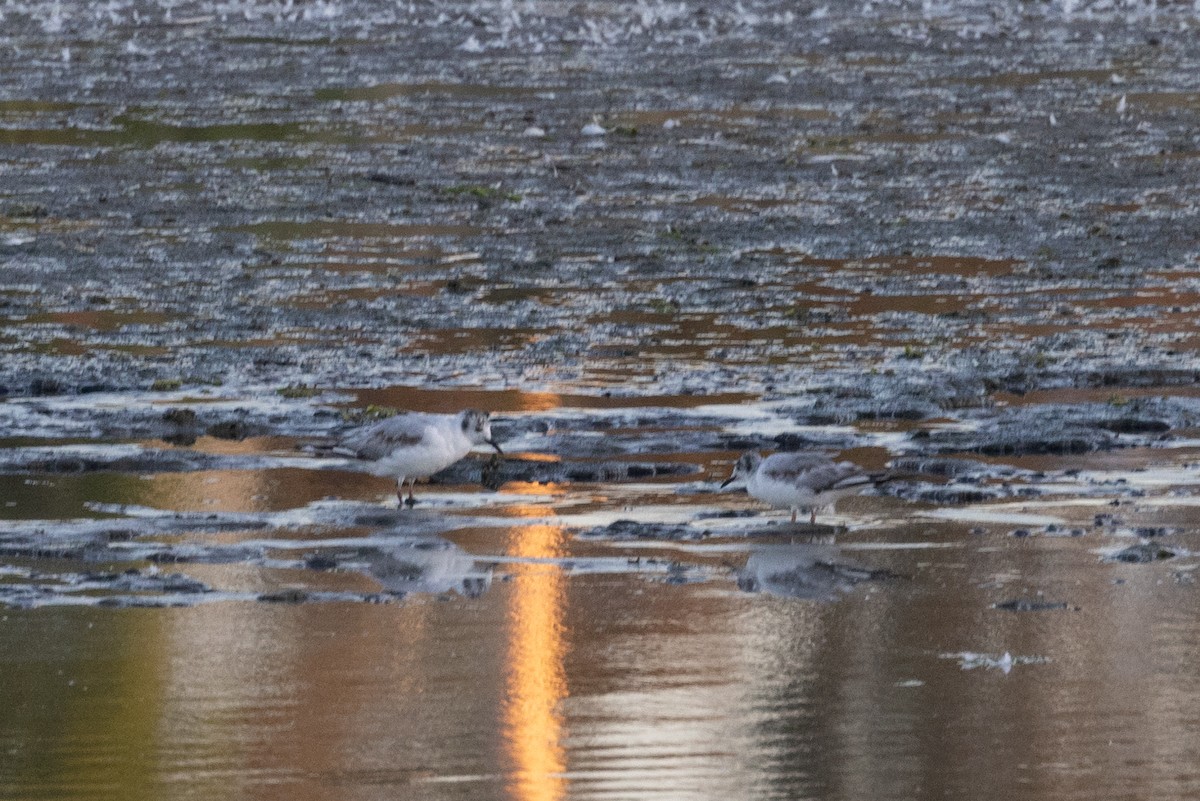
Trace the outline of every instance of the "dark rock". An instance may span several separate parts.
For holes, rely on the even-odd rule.
[[[822,443],[814,439],[797,434],[787,433],[775,436],[773,440],[777,446],[778,450],[788,452],[805,450],[821,447]],[[746,443],[745,447],[733,447],[729,449],[744,450],[751,450],[755,448],[754,444]]]
[[[1004,488],[993,486],[985,487],[941,486],[927,485],[895,484],[883,489],[886,493],[906,500],[947,505],[976,503],[1005,497],[1009,494]]]
[[[80,473],[104,471],[139,473],[187,471],[200,468],[212,462],[208,456],[188,452],[149,449],[133,454],[76,454],[72,453],[36,451],[24,454],[13,454],[12,462],[0,457],[0,468],[7,472],[36,473]]]
[[[29,391],[32,396],[46,396],[63,394],[65,390],[65,385],[57,379],[50,377],[40,377],[35,378],[31,381]]]
[[[194,410],[185,408],[176,408],[172,407],[163,412],[162,416],[162,420],[167,423],[180,426],[195,426],[197,419],[197,415]]]
[[[761,449],[769,446],[761,440],[749,438],[742,436],[729,436],[720,438],[720,449],[724,450],[741,452]],[[802,449],[809,446],[800,443],[809,443],[809,440],[793,435],[780,435],[773,440],[777,449],[785,451]]]
[[[1165,421],[1152,419],[1143,419],[1131,417],[1125,417],[1106,421],[1099,424],[1103,429],[1120,434],[1137,434],[1160,433],[1171,430],[1171,425]]]
[[[890,466],[893,470],[905,473],[914,473],[918,475],[928,475],[950,477],[957,477],[973,473],[985,473],[993,472],[998,468],[985,462],[967,459],[932,457],[900,457],[891,461]]]
[[[1072,608],[1065,602],[1054,602],[1024,599],[1015,599],[994,604],[993,608],[1010,611],[1020,612],[1035,611],[1064,610]]]
[[[4,214],[10,218],[25,219],[37,219],[46,217],[49,213],[49,209],[45,206],[39,203],[16,203],[10,205],[5,208]]]
[[[1040,455],[1065,455],[1086,453],[1103,448],[1105,443],[1085,437],[1077,437],[1068,435],[1048,434],[1044,436],[1022,437],[981,443],[975,450],[986,455],[997,456]]]
[[[1169,548],[1152,543],[1146,542],[1125,548],[1108,557],[1108,561],[1128,563],[1146,563],[1173,558],[1178,554]]]
[[[1159,435],[1190,419],[1187,405],[1178,401],[1171,404],[1146,401],[1138,404],[1136,413],[1129,407],[1114,415],[1113,405],[1096,403],[1073,405],[1023,406],[971,415],[980,422],[976,428],[969,430],[935,430],[919,445],[936,453],[976,452],[992,456],[1043,455],[1072,455],[1134,445],[1138,436]]]
[[[497,490],[506,482],[503,473],[503,460],[500,454],[492,454],[481,469],[480,480],[480,484],[485,488],[493,491]]]
[[[151,597],[136,595],[112,596],[103,598],[97,601],[97,606],[109,608],[119,608],[123,609],[140,608],[158,609],[186,607],[191,605],[189,601],[179,600],[168,600],[156,597]]]
[[[366,176],[366,180],[376,183],[393,186],[408,187],[416,187],[416,180],[412,177],[393,175],[380,172],[375,172]]]
[[[212,591],[206,584],[183,574],[176,573],[158,578],[157,587],[152,587],[168,593],[206,593]]]
[[[819,426],[826,426],[837,425],[843,422],[843,419],[834,414],[813,412],[800,417],[797,422],[804,425]],[[790,436],[788,435],[779,435],[782,436]]]
[[[231,440],[241,440],[250,435],[250,430],[246,423],[240,420],[230,420],[215,423],[209,426],[206,431],[207,434],[215,438]]]
[[[405,519],[406,517],[405,513],[400,510],[393,510],[381,509],[376,511],[357,514],[353,519],[353,524],[357,526],[393,526]]]
[[[310,554],[305,556],[304,563],[305,567],[312,570],[326,571],[336,569],[339,563],[333,558],[322,554]]]
[[[684,526],[656,523],[645,523],[633,520],[622,519],[605,526],[595,528],[582,533],[582,537],[619,541],[624,540],[639,540],[644,539],[673,541],[698,539],[706,536],[709,532],[696,530]]]
[[[929,416],[925,410],[900,408],[887,410],[863,410],[857,413],[857,420],[895,420],[918,421],[925,419]]]
[[[703,512],[696,515],[696,519],[736,519],[754,517],[759,516],[759,512],[752,510],[719,510],[721,511]]]
[[[306,592],[302,590],[294,588],[289,588],[280,591],[269,593],[264,593],[257,596],[257,600],[272,603],[297,604],[306,602],[310,599],[310,595]]]
[[[626,462],[614,461],[592,462],[582,461],[560,462],[506,458],[494,454],[487,458],[472,457],[463,460],[430,477],[431,484],[479,484],[492,489],[511,481],[534,483],[555,483],[572,482],[583,483],[614,482],[693,474],[702,470],[698,465],[678,462]]]

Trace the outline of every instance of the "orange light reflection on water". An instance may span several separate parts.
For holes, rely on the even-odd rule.
[[[552,482],[541,483],[537,482],[510,481],[504,484],[503,489],[506,494],[539,496],[552,495],[556,496],[566,494],[566,489],[564,485]]]
[[[510,458],[525,461],[548,463],[557,463],[562,461],[561,457],[553,454],[538,453],[526,451],[519,451],[506,454]]]
[[[510,797],[523,801],[556,801],[565,795],[563,729],[559,707],[567,692],[564,669],[565,641],[563,628],[565,593],[565,578],[558,566],[536,565],[518,565],[515,569],[511,606],[508,614],[509,646],[504,723],[504,735],[513,767],[509,790]],[[532,525],[514,528],[509,549],[512,556],[554,557],[562,554],[563,529],[554,526]]]

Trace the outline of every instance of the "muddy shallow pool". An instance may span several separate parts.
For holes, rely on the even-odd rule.
[[[80,798],[326,797],[369,798],[816,797],[825,798],[1010,797],[1014,787],[1036,796],[1186,798],[1194,793],[1195,674],[1189,642],[1197,635],[1194,592],[1182,592],[1170,570],[1103,568],[1075,541],[1034,554],[1020,543],[908,551],[852,552],[857,560],[889,566],[912,577],[852,591],[833,603],[740,592],[730,580],[677,585],[623,573],[576,575],[552,565],[522,565],[478,598],[425,598],[397,604],[208,604],[173,610],[70,608],[54,612],[8,612],[0,629],[5,655],[4,786],[11,797]],[[989,603],[1037,587],[1080,608],[1031,612],[994,610]],[[515,551],[554,552],[560,544],[557,530],[501,534]],[[1000,577],[1020,572],[1021,580],[1005,586]],[[798,546],[779,546],[782,559]]]
[[[61,445],[102,463],[107,447],[151,453],[186,449],[235,460],[203,469],[39,471],[12,467],[0,529],[0,660],[4,674],[0,786],[15,798],[309,797],[714,798],[1010,797],[1014,786],[1038,797],[1189,797],[1197,789],[1194,761],[1197,614],[1194,489],[1200,478],[1191,447],[1128,448],[1088,457],[955,458],[975,487],[1001,486],[1004,497],[941,504],[920,498],[956,485],[937,473],[912,474],[898,490],[846,499],[811,528],[738,493],[716,492],[738,452],[697,444],[790,428],[763,404],[743,403],[512,411],[498,417],[515,469],[555,470],[645,460],[687,466],[679,474],[637,479],[508,481],[491,493],[451,472],[419,489],[416,509],[397,509],[390,482],[301,449],[297,439],[200,440],[188,447],[148,440],[131,446]],[[808,427],[808,436],[850,439],[860,462],[887,451],[911,423]],[[576,453],[597,437],[619,452],[600,459]]]

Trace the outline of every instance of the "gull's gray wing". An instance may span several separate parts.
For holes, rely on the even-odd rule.
[[[783,453],[770,456],[762,465],[763,476],[776,481],[787,482],[805,486],[815,493],[851,488],[872,483],[873,478],[852,462],[834,462],[823,454],[805,453]]]
[[[428,434],[428,427],[431,422],[429,415],[413,414],[400,414],[351,433],[341,441],[339,449],[360,459],[369,460],[378,460],[390,454],[397,448],[416,445],[422,442]]]

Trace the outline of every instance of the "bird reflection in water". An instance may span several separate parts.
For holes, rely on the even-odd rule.
[[[783,596],[825,601],[831,601],[863,582],[896,579],[897,575],[886,569],[872,569],[847,560],[837,546],[830,544],[797,544],[765,546],[752,552],[745,566],[738,574],[737,582],[739,589],[748,592],[760,592]]]
[[[421,537],[402,541],[371,552],[368,556],[368,573],[390,593],[405,595],[411,593],[441,594],[451,592],[475,599],[487,592],[491,585],[492,575],[491,569],[478,567],[475,557],[448,541],[437,537]]]

